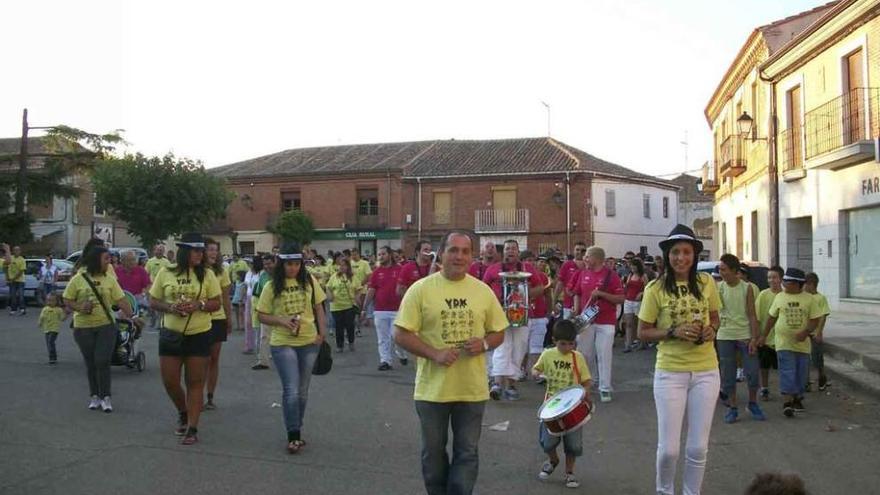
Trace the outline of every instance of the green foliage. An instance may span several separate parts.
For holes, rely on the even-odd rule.
[[[270,232],[280,236],[283,242],[296,241],[301,247],[310,244],[314,237],[314,224],[311,218],[300,210],[291,210],[282,213],[277,219],[274,225],[269,226]]]
[[[31,216],[26,213],[23,215],[17,215],[13,213],[0,215],[0,242],[8,243],[11,246],[25,244],[29,243],[32,239],[32,234],[30,228],[32,220]]]
[[[91,175],[98,206],[102,207],[112,215],[127,223],[129,233],[139,238],[144,247],[148,248],[163,239],[189,231],[197,231],[224,217],[227,207],[233,198],[233,194],[227,190],[224,179],[209,175],[201,163],[169,154],[162,157],[148,157],[141,154],[128,154],[120,158],[109,158],[102,161]]]

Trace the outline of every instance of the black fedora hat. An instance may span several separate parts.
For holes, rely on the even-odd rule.
[[[292,260],[302,260],[303,256],[302,251],[298,243],[294,242],[287,242],[282,245],[277,256],[280,259],[285,261]]]
[[[787,268],[782,281],[805,282],[805,273],[803,270],[796,268]]]
[[[691,243],[694,246],[695,254],[698,254],[703,251],[703,243],[697,239],[695,234],[692,229],[679,223],[670,233],[667,238],[659,243],[659,247],[664,251],[668,251],[669,248],[677,242],[683,241]]]
[[[190,232],[182,235],[180,241],[175,243],[178,248],[201,249],[205,249],[205,240],[202,234]]]

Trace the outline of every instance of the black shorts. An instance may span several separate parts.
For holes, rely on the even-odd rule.
[[[211,334],[212,334],[214,343],[227,341],[227,319],[219,319],[217,320],[212,320]]]
[[[759,365],[761,369],[778,369],[777,354],[775,349],[771,347],[767,346],[761,346],[758,350]]]
[[[159,356],[165,356],[188,357],[209,357],[212,343],[213,343],[213,334],[211,330],[195,334],[187,334],[183,336],[183,343],[180,351],[171,350],[162,344],[161,338],[159,344]]]

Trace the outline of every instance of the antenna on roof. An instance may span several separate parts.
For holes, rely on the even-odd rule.
[[[684,169],[685,174],[689,169],[688,149],[689,147],[688,136],[688,132],[686,129],[684,132],[684,140],[679,142],[684,148],[684,160],[685,164]]]
[[[547,137],[551,137],[551,109],[550,105],[542,100],[541,99],[541,104],[546,108],[547,114]]]

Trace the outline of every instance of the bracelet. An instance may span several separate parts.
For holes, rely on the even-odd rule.
[[[484,338],[482,341],[483,345],[483,348],[484,352],[488,352],[489,351],[489,347],[487,342]]]

